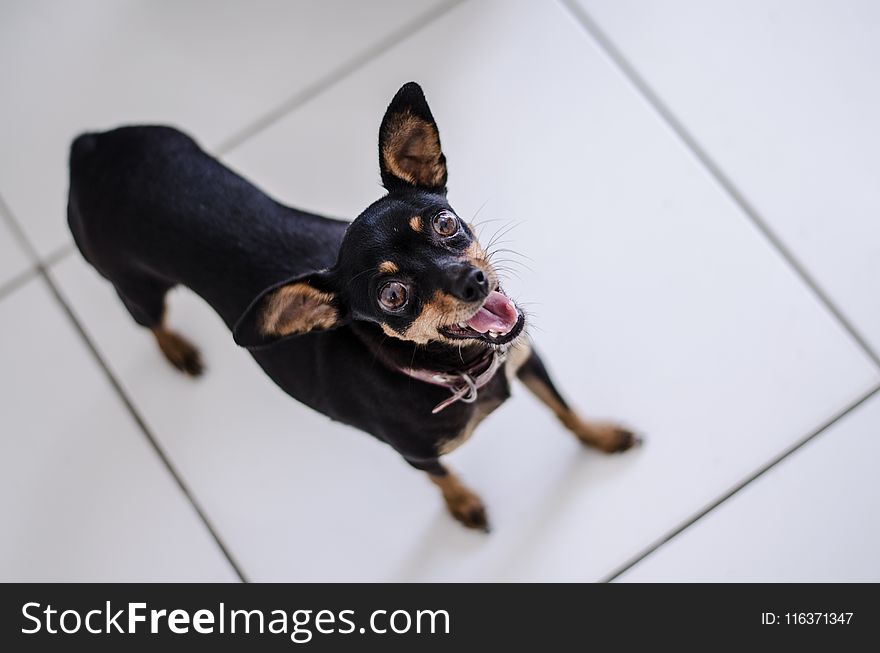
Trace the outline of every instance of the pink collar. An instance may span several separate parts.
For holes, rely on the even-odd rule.
[[[489,383],[506,358],[506,353],[492,349],[472,366],[460,372],[440,372],[423,369],[418,369],[399,367],[399,371],[417,380],[448,388],[452,395],[433,408],[432,415],[437,413],[456,402],[473,403],[477,398],[479,389]]]

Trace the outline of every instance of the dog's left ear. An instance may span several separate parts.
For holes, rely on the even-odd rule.
[[[282,339],[310,332],[333,329],[343,324],[347,318],[336,291],[332,272],[324,270],[288,280],[264,290],[249,306],[233,328],[233,338],[238,345],[251,349],[257,349],[273,344]]]
[[[408,187],[414,187],[445,194],[447,178],[446,160],[441,148],[438,129],[420,86],[413,81],[400,88],[392,100],[382,121],[379,137],[379,152],[382,181],[387,190],[392,191]]]

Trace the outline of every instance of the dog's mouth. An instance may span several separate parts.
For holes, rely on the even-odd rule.
[[[479,309],[468,319],[457,324],[441,327],[440,331],[447,337],[453,339],[475,339],[494,345],[502,345],[511,342],[522,332],[526,319],[513,302],[503,293],[499,287],[488,295]]]

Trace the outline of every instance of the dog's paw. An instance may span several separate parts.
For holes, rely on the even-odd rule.
[[[573,431],[580,441],[587,445],[608,453],[616,453],[625,451],[642,444],[644,440],[632,431],[612,423],[581,422]]]
[[[203,373],[204,369],[200,352],[197,348],[177,333],[165,329],[155,331],[156,339],[162,352],[166,358],[176,369],[190,376],[197,377]]]
[[[472,493],[458,495],[455,499],[447,502],[448,509],[454,518],[468,528],[479,530],[489,533],[490,529],[485,508],[482,502],[478,496]]]

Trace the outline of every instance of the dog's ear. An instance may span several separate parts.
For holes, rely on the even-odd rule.
[[[441,148],[438,129],[420,86],[413,81],[400,88],[390,103],[380,127],[379,140],[380,167],[383,185],[390,191],[408,187],[415,187],[445,194],[447,178],[446,160]]]
[[[325,270],[290,279],[262,291],[245,311],[233,328],[233,338],[238,345],[251,349],[257,349],[273,344],[282,339],[314,331],[333,329],[344,324],[347,319],[346,312],[340,303],[332,272]]]

